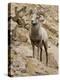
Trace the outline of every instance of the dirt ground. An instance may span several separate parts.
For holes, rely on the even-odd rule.
[[[58,17],[58,6],[50,5],[43,5],[35,4],[37,5],[33,4],[25,4],[11,3],[13,4],[9,4],[8,13],[8,30],[10,30],[10,36],[8,37],[10,41],[10,44],[7,46],[9,46],[8,59],[9,57],[8,61],[9,65],[8,63],[8,72],[9,76],[32,76],[43,75],[47,75],[58,74],[58,57],[59,59],[58,55],[59,57],[58,46],[59,48],[58,37],[59,37],[58,32],[59,27],[58,22],[59,24]],[[42,11],[41,12],[39,15],[43,15],[44,17],[43,27],[45,28],[48,34],[48,66],[46,66],[46,55],[43,47],[42,57],[43,59],[41,63],[39,60],[38,61],[36,57],[37,53],[36,51],[38,50],[36,48],[35,58],[32,57],[33,53],[31,44],[29,36],[29,32],[31,27],[31,22],[32,10],[36,9],[35,8]]]

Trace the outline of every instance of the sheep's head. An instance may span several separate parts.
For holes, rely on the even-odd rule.
[[[32,16],[31,22],[33,26],[34,25],[38,24],[39,16],[38,17],[37,13],[34,13]]]
[[[32,17],[31,21],[32,25],[36,25],[40,22],[43,22],[44,20],[44,19],[43,15],[39,15],[38,11],[35,10],[32,15]]]

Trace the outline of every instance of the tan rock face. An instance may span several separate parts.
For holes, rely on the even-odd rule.
[[[8,57],[9,55],[9,61],[11,61],[11,62],[8,67],[12,69],[10,70],[9,74],[12,76],[29,76],[36,75],[34,76],[39,75],[53,74],[57,74],[58,72],[58,35],[59,37],[58,32],[58,26],[59,28],[58,24],[59,20],[58,19],[58,6],[41,5],[29,4],[18,4],[12,3],[11,6],[11,12],[8,13],[10,13],[12,17],[9,21],[9,29],[12,29],[10,30],[11,42],[11,52],[10,50]],[[31,20],[33,12],[33,10],[36,10],[34,9],[40,10],[42,11],[38,11],[39,13],[38,12],[39,17],[41,14],[44,18],[44,21],[42,22],[43,26],[47,31],[48,35],[48,58],[49,56],[48,62],[48,66],[46,66],[46,54],[43,47],[43,50],[42,55],[43,61],[41,62],[35,58],[32,57],[33,53],[32,55],[32,48],[29,36],[29,34],[31,26]],[[37,55],[37,47],[35,50],[36,54],[34,55],[37,57],[36,55]],[[17,7],[17,9],[15,12],[15,7]]]

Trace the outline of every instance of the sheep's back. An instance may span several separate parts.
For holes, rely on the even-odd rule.
[[[41,27],[39,31],[39,35],[43,36],[42,37],[42,40],[47,41],[48,39],[47,30],[46,32],[45,28]]]

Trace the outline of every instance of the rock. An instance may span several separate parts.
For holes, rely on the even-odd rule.
[[[15,74],[15,70],[11,69],[11,76],[14,76]]]
[[[11,32],[12,31],[16,28],[17,23],[15,22],[11,19],[10,25],[12,25],[10,28]]]
[[[30,29],[30,25],[27,24],[25,27],[28,31]]]
[[[26,73],[26,69],[22,69],[21,71],[22,73]]]
[[[15,34],[13,35],[15,37],[16,40],[20,41],[20,42],[27,42],[28,38],[27,38],[27,30],[25,30],[24,28],[18,28],[17,26],[16,30],[14,31],[15,33],[12,34]],[[15,35],[15,36],[14,35]]]

